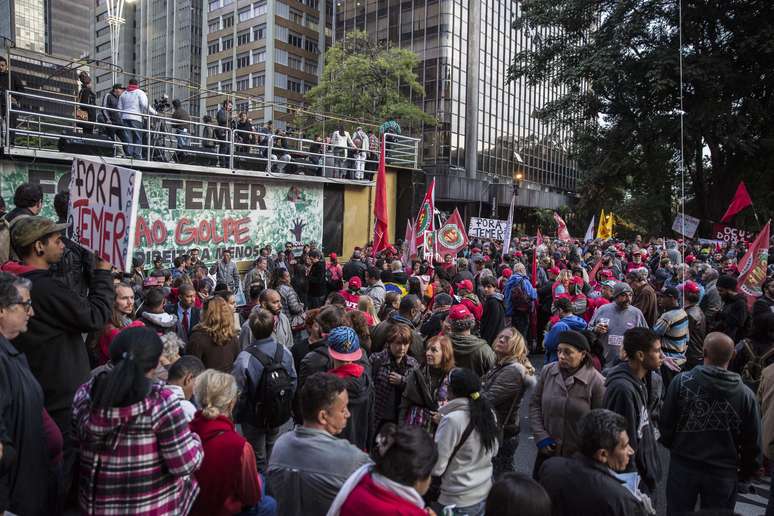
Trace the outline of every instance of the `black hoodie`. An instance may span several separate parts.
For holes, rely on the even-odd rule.
[[[743,382],[739,375],[720,367],[700,365],[675,377],[670,384],[661,412],[661,442],[671,450],[672,457],[679,457],[682,461],[694,464],[697,469],[710,469],[729,476],[736,476],[738,468],[740,479],[747,480],[760,467],[762,460],[760,441],[761,419],[754,393]]]
[[[605,384],[606,388],[603,403],[605,408],[624,416],[627,422],[627,432],[632,447],[635,451],[635,460],[629,462],[627,471],[637,471],[651,493],[655,488],[662,471],[661,463],[658,453],[654,428],[649,410],[649,395],[646,383],[634,376],[628,363],[624,362],[607,371]]]
[[[345,439],[362,450],[369,449],[371,410],[374,400],[374,393],[373,382],[365,367],[356,363],[350,363],[328,371],[346,382],[349,400],[348,407],[350,414],[345,429],[337,436]]]

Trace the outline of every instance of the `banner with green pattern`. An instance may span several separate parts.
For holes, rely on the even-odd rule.
[[[321,246],[323,227],[323,186],[298,183],[269,182],[259,178],[231,177],[222,175],[166,174],[145,170],[143,173],[135,241],[135,254],[142,253],[146,264],[151,264],[153,255],[160,255],[168,264],[176,256],[194,248],[200,249],[202,259],[206,262],[216,261],[223,249],[230,249],[235,260],[244,260],[258,255],[261,247],[268,244],[275,250],[290,242],[297,246],[313,242]],[[56,219],[53,207],[53,197],[56,192],[68,189],[70,168],[63,165],[3,162],[0,189],[9,211],[13,206],[13,193],[17,186],[25,182],[41,183],[45,196],[42,215]]]

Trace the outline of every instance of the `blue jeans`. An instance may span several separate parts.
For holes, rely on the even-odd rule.
[[[177,138],[177,142],[178,148],[184,147],[189,145],[188,129],[176,129]]]
[[[142,148],[138,146],[142,144],[142,139],[141,132],[136,129],[140,129],[144,126],[141,121],[124,119],[123,121],[125,128],[123,129],[124,137],[123,139],[126,144],[124,147],[125,156],[129,157],[133,157],[137,159],[142,159]]]
[[[464,507],[450,506],[444,507],[439,504],[436,513],[439,516],[482,516],[485,512],[485,500],[473,505]]]
[[[725,472],[695,465],[671,454],[666,490],[667,504],[667,515],[670,516],[693,512],[698,498],[701,498],[701,509],[723,509],[734,510],[737,494],[737,476],[735,471]]]

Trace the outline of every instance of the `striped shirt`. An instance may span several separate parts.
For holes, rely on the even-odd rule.
[[[91,390],[94,383],[93,379],[78,389],[74,399],[73,422],[80,449],[80,473],[79,500],[83,514],[98,515],[136,515],[188,514],[199,489],[193,474],[201,465],[203,458],[203,448],[198,436],[190,432],[186,418],[175,395],[160,383],[154,383],[147,398],[130,406],[91,410]]]
[[[663,313],[655,323],[653,329],[654,332],[661,337],[662,349],[665,355],[675,360],[678,365],[682,365],[686,361],[685,354],[689,339],[689,320],[687,314],[683,308],[677,308]]]

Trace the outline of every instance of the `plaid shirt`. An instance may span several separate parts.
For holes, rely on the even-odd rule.
[[[154,383],[148,396],[140,402],[124,407],[92,410],[90,397],[94,379],[78,388],[74,399],[73,422],[80,449],[80,477],[79,496],[82,513],[93,515],[138,515],[187,514],[200,490],[192,474],[202,465],[203,449],[199,438],[190,431],[182,409],[175,395],[160,383]]]

